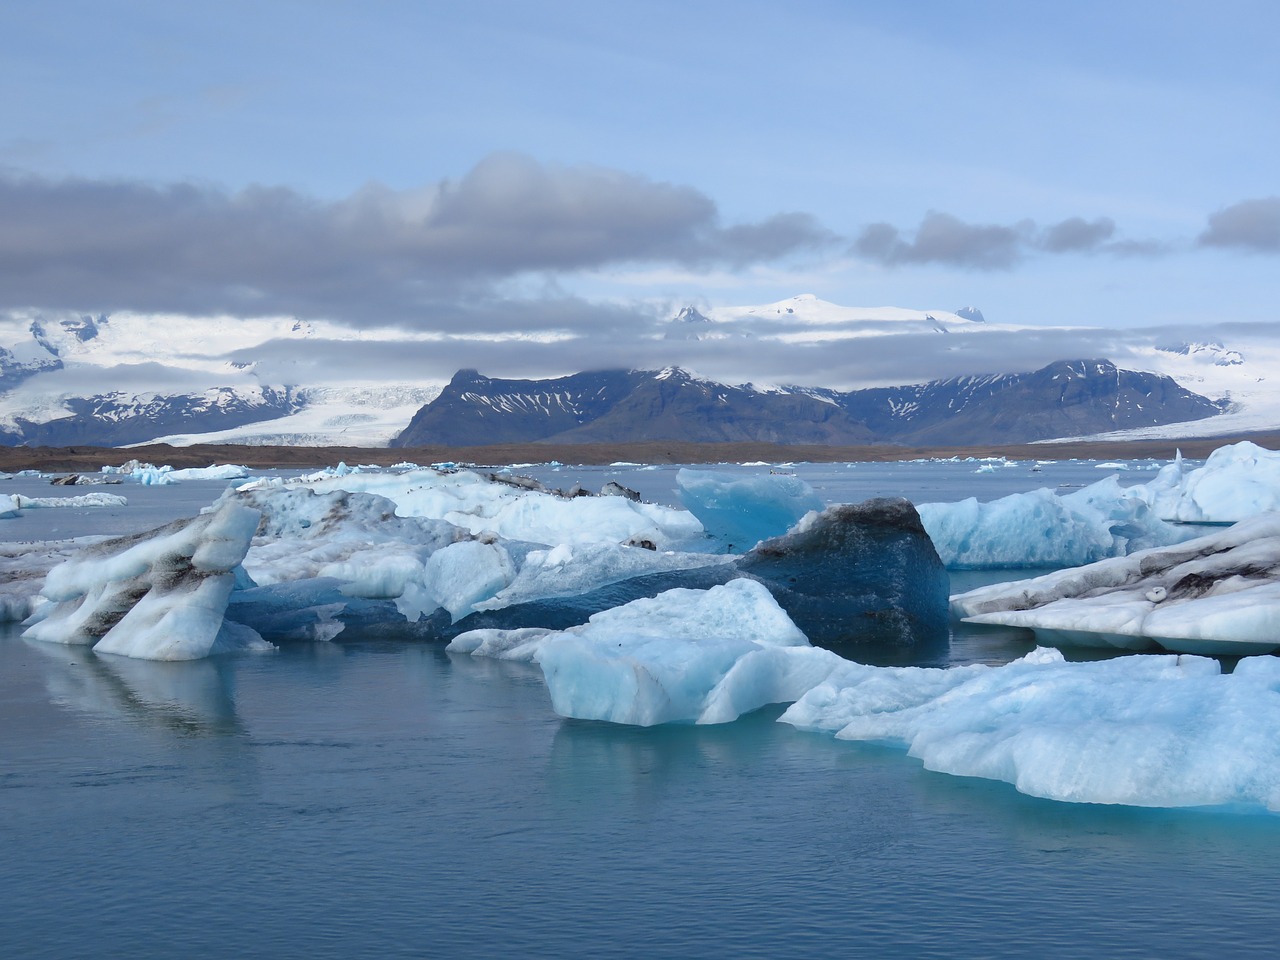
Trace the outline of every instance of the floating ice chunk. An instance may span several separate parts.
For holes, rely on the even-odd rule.
[[[1273,735],[1280,722],[1280,668],[1274,657],[1242,661],[1233,675],[1223,676],[1216,661],[1192,656],[1134,656],[1089,663],[1067,663],[1055,652],[1038,650],[1022,660],[996,668],[979,666],[948,670],[870,668],[853,665],[805,694],[780,718],[803,729],[833,731],[839,739],[878,741],[903,745],[931,771],[1006,781],[1030,795],[1065,801],[1166,807],[1236,805],[1280,811],[1280,742]]]
[[[60,541],[41,541],[17,543],[0,543],[0,622],[26,620],[44,601],[39,595],[48,571],[75,556],[83,549],[106,539],[100,535]]]
[[[1280,645],[1280,512],[1264,513],[1213,534],[1168,547],[1157,548],[1019,582],[991,585],[951,598],[952,611],[968,621],[1031,628],[1043,642],[1142,649],[1157,645],[1173,652],[1240,655],[1269,652]]]
[[[127,507],[128,501],[126,497],[104,493],[90,493],[82,495],[69,497],[42,497],[36,498],[19,495],[11,495],[18,509],[83,508],[104,507]],[[4,508],[3,500],[0,500],[0,510]]]
[[[1180,542],[1196,535],[1196,531],[1162,521],[1143,499],[1129,495],[1114,476],[1062,497],[1045,488],[981,503],[975,497],[954,503],[926,503],[917,507],[922,521],[946,567],[956,569],[1076,566],[1146,548]]]
[[[23,635],[31,639],[94,646],[95,652],[108,652],[146,659],[169,660],[195,659],[236,648],[265,646],[254,631],[235,625],[223,626],[227,601],[235,583],[233,569],[244,556],[259,519],[258,512],[228,500],[209,513],[167,525],[153,532],[108,540],[83,549],[78,555],[49,571],[41,594],[52,603],[39,611]]]
[[[782,535],[808,512],[823,510],[823,502],[805,481],[791,475],[767,474],[741,477],[683,468],[677,472],[676,482],[681,502],[702,524],[708,534],[735,552],[748,550],[761,540]]]
[[[189,468],[174,470],[168,474],[170,480],[176,482],[200,480],[223,480],[238,479],[248,477],[250,472],[247,467],[240,465],[214,465],[206,468]]]
[[[5,494],[0,494],[0,519],[9,519],[17,517],[21,508],[19,503],[19,499],[17,495]]]
[[[1280,452],[1271,451],[1250,442],[1246,441],[1216,449],[1201,467],[1187,472],[1180,460],[1164,468],[1151,483],[1133,490],[1132,495],[1142,497],[1153,506],[1158,515],[1170,520],[1189,522],[1229,522],[1239,520],[1260,512],[1280,509]]]
[[[520,628],[511,630],[495,629],[479,629],[460,634],[447,645],[446,649],[451,652],[491,658],[524,662],[533,662],[542,641],[557,632],[544,628]]]
[[[540,630],[479,630],[458,636],[448,647],[453,651],[510,659],[535,660],[541,665],[556,712],[564,716],[646,726],[674,721],[725,722],[772,702],[789,701],[826,677],[842,660],[833,653],[812,647],[763,586],[744,577],[707,590],[675,589],[596,614],[588,623],[559,633]]]
[[[763,542],[735,562],[738,572],[765,582],[780,605],[815,644],[838,647],[850,643],[884,643],[909,647],[946,639],[948,633],[947,612],[949,577],[911,502],[900,498],[874,498],[858,504],[841,504],[807,515],[788,534]]]

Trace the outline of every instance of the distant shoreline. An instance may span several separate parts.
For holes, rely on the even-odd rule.
[[[488,466],[556,461],[568,464],[603,465],[619,462],[654,464],[695,464],[769,462],[877,462],[931,458],[1001,456],[1016,460],[1113,459],[1172,459],[1179,448],[1184,456],[1198,459],[1227,444],[1247,439],[1271,449],[1280,448],[1280,431],[1217,437],[1168,440],[1054,442],[1034,444],[993,444],[965,447],[847,446],[791,445],[760,443],[698,443],[653,441],[603,444],[510,444],[468,447],[433,446],[412,448],[304,447],[203,444],[183,447],[155,444],[126,448],[79,446],[50,448],[0,447],[0,471],[90,472],[133,459],[178,468],[238,463],[255,469],[307,469],[346,463],[388,465],[406,461],[424,465],[442,462]]]

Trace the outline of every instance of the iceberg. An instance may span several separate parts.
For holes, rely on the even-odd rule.
[[[822,501],[806,482],[792,475],[768,474],[740,477],[683,468],[676,474],[676,483],[681,503],[699,520],[709,536],[715,539],[729,552],[744,552],[762,540],[784,534],[807,513],[824,509]]]
[[[127,498],[117,495],[96,492],[72,497],[28,497],[21,495],[10,495],[17,510],[63,508],[123,507],[128,505]],[[0,501],[0,510],[4,509],[3,501]]]
[[[688,511],[617,497],[569,497],[495,481],[470,471],[442,472],[430,469],[395,474],[351,473],[341,476],[325,476],[303,481],[304,486],[320,494],[338,491],[375,494],[394,502],[396,516],[444,520],[475,535],[494,534],[505,539],[553,546],[563,544],[645,542],[661,550],[696,541],[704,535],[702,525]],[[284,486],[283,482],[255,481],[238,488],[245,492]]]
[[[90,536],[68,540],[0,543],[0,622],[18,622],[26,619],[34,613],[43,601],[40,592],[48,572],[56,566],[73,558],[86,548],[107,539],[101,536]]]
[[[968,622],[1030,628],[1042,642],[1058,645],[1109,646],[1132,650],[1160,648],[1179,653],[1235,655],[1261,654],[1280,648],[1280,512],[1267,512],[1211,534],[1176,545],[1152,549],[1022,581],[985,586],[950,599],[953,612]]]
[[[947,669],[870,667],[849,663],[804,694],[779,719],[802,730],[831,733],[839,739],[902,745],[930,771],[1004,781],[1026,794],[1061,801],[1158,807],[1224,806],[1280,812],[1280,742],[1273,734],[1280,726],[1280,660],[1269,656],[1241,660],[1232,674],[1223,675],[1216,660],[1194,656],[1146,655],[1070,664],[1058,652],[1040,648],[1020,660],[999,667],[975,666]]]
[[[1132,489],[1132,495],[1144,498],[1160,517],[1173,521],[1199,523],[1228,523],[1244,519],[1258,513],[1280,509],[1280,452],[1270,451],[1251,442],[1244,441],[1216,449],[1201,467],[1187,471],[1180,457],[1163,469],[1150,484]]]
[[[850,646],[922,647],[947,640],[949,579],[911,503],[900,499],[873,499],[860,504],[834,506],[805,516],[788,534],[762,542],[746,554],[693,563],[667,558],[668,569],[612,582],[587,592],[545,596],[495,609],[493,604],[477,605],[477,612],[454,623],[448,636],[479,629],[543,628],[561,630],[587,622],[593,614],[678,587],[704,590],[743,577],[760,582],[814,645],[839,649]]]
[[[846,661],[829,651],[812,647],[762,584],[742,577],[706,590],[677,588],[595,614],[584,624],[560,632],[537,629],[473,631],[456,637],[447,648],[452,652],[538,662],[547,682],[554,710],[562,716],[644,726],[673,722],[723,723],[773,702],[791,702]]]
[[[1076,566],[1146,548],[1171,544],[1194,537],[1197,531],[1164,521],[1141,494],[1123,487],[1114,476],[1062,497],[1047,488],[1007,496],[985,503],[972,498],[952,503],[929,503],[918,505],[919,516],[945,565],[950,569],[1026,568]]]
[[[80,550],[77,555],[48,571],[41,594],[49,602],[32,615],[23,636],[34,640],[93,646],[95,652],[159,660],[187,660],[235,649],[268,647],[255,632],[237,624],[224,622],[224,613],[236,579],[234,571],[245,555],[260,516],[258,512],[233,502],[222,502],[216,509],[192,519],[177,521],[150,533],[106,540]]]

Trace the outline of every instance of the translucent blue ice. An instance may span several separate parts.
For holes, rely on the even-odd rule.
[[[709,535],[730,552],[745,552],[762,540],[783,534],[808,512],[823,509],[823,502],[806,482],[790,474],[761,474],[745,477],[683,468],[677,472],[676,482],[681,502],[702,524]]]

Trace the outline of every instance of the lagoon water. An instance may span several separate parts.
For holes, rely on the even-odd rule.
[[[857,955],[879,957],[1274,956],[1273,899],[1280,880],[1280,817],[1060,804],[1021,796],[1010,785],[931,774],[900,751],[795,731],[769,709],[725,726],[640,729],[557,718],[536,667],[450,655],[438,646],[361,641],[289,646],[276,654],[157,664],[23,640],[10,628],[0,638],[0,945],[13,957],[383,957],[793,957]],[[1102,478],[1092,464],[1063,464],[977,475],[973,464],[796,466],[831,501],[899,492],[924,502]],[[1009,660],[1030,648],[1017,635],[959,632],[951,641],[950,662]],[[614,475],[657,500],[672,470],[541,468],[556,485]],[[164,490],[152,503],[129,486],[130,510],[165,512]]]

